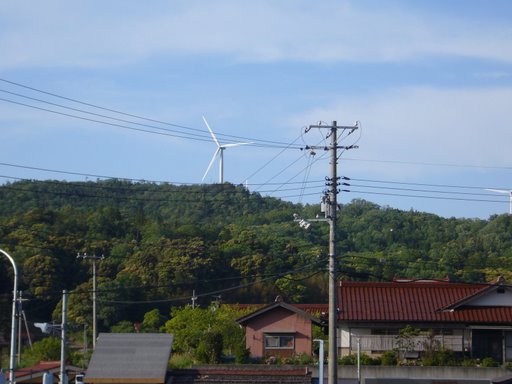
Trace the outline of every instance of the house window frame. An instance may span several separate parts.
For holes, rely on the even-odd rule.
[[[293,350],[295,347],[295,333],[264,333],[264,346],[266,350],[282,350],[284,349],[289,350]],[[277,346],[271,345],[268,341],[272,339],[277,340]]]

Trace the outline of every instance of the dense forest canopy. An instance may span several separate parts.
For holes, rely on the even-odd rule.
[[[304,217],[314,217],[321,211],[318,205],[299,205],[249,192],[245,187],[228,184],[189,186],[108,180],[93,182],[23,181],[2,185],[0,189],[0,247],[10,253],[20,266],[22,295],[30,300],[23,304],[30,321],[49,321],[52,315],[59,318],[62,289],[70,290],[68,318],[76,324],[91,323],[92,262],[76,258],[78,252],[106,256],[97,262],[99,328],[105,330],[124,321],[140,321],[148,310],[158,308],[168,315],[171,307],[190,303],[194,291],[199,305],[207,305],[221,294],[223,302],[268,303],[278,294],[290,302],[327,302],[326,262],[328,247],[328,225],[315,222],[306,232],[292,220],[295,212]],[[337,232],[338,246],[339,277],[344,279],[387,280],[397,276],[411,278],[449,278],[453,281],[487,282],[501,275],[512,277],[511,217],[507,215],[494,216],[486,220],[443,218],[430,214],[386,208],[361,199],[340,207]],[[11,291],[12,272],[7,260],[0,259],[0,297],[2,308],[7,308]],[[8,316],[9,311],[0,311],[2,316]]]

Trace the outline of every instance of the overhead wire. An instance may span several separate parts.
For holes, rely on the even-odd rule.
[[[183,138],[211,142],[210,136],[208,131],[145,117],[120,111],[105,107],[56,94],[5,79],[0,78],[2,82],[33,91],[82,105],[121,115],[137,119],[190,131],[195,133],[189,133],[182,131],[178,131],[141,123],[113,117],[63,105],[17,93],[6,90],[0,90],[11,95],[28,99],[91,115],[142,126],[166,132],[157,132],[145,129],[139,129],[121,124],[116,124],[98,120],[56,111],[27,104],[8,99],[0,98],[0,101],[11,103],[52,113],[60,114],[65,116],[118,127],[143,132]],[[216,134],[225,140],[232,142],[239,140],[251,141],[252,146],[272,148],[278,148],[289,147],[289,144],[282,142],[218,133]]]
[[[196,297],[208,297],[240,289],[249,287],[273,279],[287,275],[297,273],[304,270],[304,269],[311,268],[320,262],[315,263],[307,265],[301,268],[295,270],[284,272],[278,273],[272,276],[266,277],[266,278],[247,283],[237,285],[237,286],[216,290],[199,294],[196,294]],[[147,300],[106,300],[98,299],[98,301],[113,304],[148,304],[163,303],[184,301],[190,299],[190,295],[174,298],[165,299]],[[316,272],[320,273],[321,271]]]
[[[474,199],[458,197],[436,196],[413,194],[406,194],[348,189],[343,192],[377,195],[426,199],[453,200],[492,203],[507,203],[503,200],[493,199]],[[301,186],[296,188],[281,188],[285,185],[300,184],[291,181],[293,177],[287,181],[282,183],[274,183],[279,187],[266,190],[260,190],[256,189],[254,192],[274,194],[278,192],[287,192],[296,190],[300,193],[293,195],[282,195],[278,197],[285,199],[294,198],[303,198],[304,196],[319,195],[321,191],[317,193],[304,193],[305,189],[318,189],[322,188],[321,181],[312,181],[307,183],[320,184],[317,186],[313,185],[308,187],[304,187],[304,181],[300,182]],[[448,191],[390,187],[384,186],[377,186],[357,184],[353,184],[354,187],[374,189],[404,191],[416,192],[447,195],[484,196],[495,196],[494,194],[486,193],[472,193],[457,191]],[[120,200],[135,201],[185,201],[182,199],[177,200],[166,198],[136,197],[130,196],[110,196],[87,193],[81,193],[79,197],[100,198],[112,198]],[[366,182],[399,184],[425,186],[457,188],[468,189],[486,189],[481,187],[418,183],[408,183],[393,181],[388,181],[364,179],[353,179],[356,180],[365,180]],[[94,184],[79,182],[66,182],[71,185],[83,188],[111,189],[112,192],[118,192],[123,190],[122,187],[114,187],[100,186]],[[74,196],[76,193],[62,191],[40,191],[30,191],[36,193]],[[13,184],[0,186],[0,188],[23,191],[23,189]],[[11,176],[0,175],[0,178],[28,181],[33,181],[35,180],[19,178]],[[38,181],[42,183],[57,182],[55,181]],[[204,191],[193,191],[196,193],[204,193]],[[133,179],[125,179],[129,181],[138,181]],[[260,187],[266,185],[271,183],[263,183]],[[90,174],[79,174],[83,175],[94,176]],[[155,191],[155,193],[161,193],[161,191]],[[195,202],[192,198],[189,202]],[[129,188],[125,190],[132,192]],[[5,165],[5,163],[0,163],[0,165]]]

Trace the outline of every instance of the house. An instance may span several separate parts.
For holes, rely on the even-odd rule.
[[[469,284],[432,280],[397,280],[390,282],[340,282],[338,288],[338,340],[341,356],[355,352],[359,342],[362,353],[379,354],[397,347],[397,337],[399,330],[409,325],[424,331],[422,335],[415,337],[414,342],[413,354],[419,355],[432,341],[467,358],[481,358],[490,357],[499,362],[512,361],[512,289],[502,277],[488,284]]]
[[[325,306],[309,306],[308,311],[302,309],[297,305],[291,305],[284,302],[278,297],[274,303],[260,308],[253,312],[236,320],[239,324],[245,327],[246,333],[246,346],[249,351],[251,356],[255,358],[280,357],[289,357],[302,354],[311,354],[312,346],[312,324],[322,325],[320,318],[312,315],[315,309],[324,309]],[[308,307],[303,304],[303,308]]]
[[[15,371],[15,381],[18,383],[35,384],[39,384],[42,382],[44,374],[49,374],[53,376],[53,382],[58,383],[59,381],[61,361],[42,361],[32,367],[20,368]],[[72,381],[79,372],[81,372],[81,368],[69,365],[66,365],[66,373],[69,381]],[[9,372],[6,375],[6,380],[9,380]]]
[[[173,335],[156,333],[100,333],[84,379],[84,383],[91,383],[100,384],[104,383],[115,384],[127,383],[136,384],[164,384],[167,379],[167,368],[173,340]]]

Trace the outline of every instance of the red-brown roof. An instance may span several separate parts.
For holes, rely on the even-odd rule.
[[[251,384],[311,384],[311,371],[306,368],[300,368],[292,366],[260,365],[220,365],[216,366],[201,366],[190,369],[174,369],[169,371],[173,384],[192,384],[196,383],[207,384],[238,384],[242,383]]]
[[[338,289],[339,299],[339,321],[374,321],[397,322],[450,322],[508,324],[512,324],[512,307],[477,307],[463,306],[450,311],[442,310],[453,304],[475,295],[481,291],[488,290],[489,285],[475,284],[452,283],[439,281],[430,281],[410,282],[341,282]]]
[[[240,325],[245,325],[253,319],[277,308],[283,308],[289,311],[297,314],[303,317],[308,319],[312,322],[317,324],[321,324],[321,319],[318,318],[313,314],[302,309],[297,305],[288,304],[281,301],[277,301],[266,306],[260,308],[236,320]]]
[[[30,367],[23,368],[19,368],[15,370],[15,375],[16,381],[23,382],[21,381],[26,381],[32,378],[42,377],[45,372],[55,373],[60,371],[60,361],[42,361],[37,364]],[[74,376],[75,373],[80,371],[80,368],[70,365],[66,365],[66,370],[68,374]],[[9,371],[5,372],[7,381],[9,378]]]

